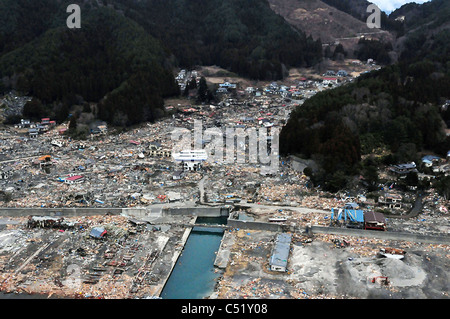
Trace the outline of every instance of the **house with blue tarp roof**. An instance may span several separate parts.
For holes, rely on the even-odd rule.
[[[334,208],[332,208],[331,219],[341,221],[341,220],[358,223],[364,223],[364,214],[363,210],[343,209],[339,209],[337,214],[335,217]]]
[[[438,162],[440,159],[440,157],[432,155],[426,155],[422,157],[422,164],[423,162],[425,166],[430,167],[434,164],[432,163]]]

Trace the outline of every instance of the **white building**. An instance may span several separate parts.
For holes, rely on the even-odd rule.
[[[173,153],[173,157],[176,162],[182,165],[184,170],[198,170],[201,166],[203,162],[207,160],[207,154],[205,150],[184,150],[178,153]]]

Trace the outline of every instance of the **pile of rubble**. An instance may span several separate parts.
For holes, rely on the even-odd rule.
[[[0,258],[2,265],[0,276],[0,291],[6,292],[46,294],[79,298],[128,298],[159,295],[170,271],[173,255],[181,250],[180,241],[184,233],[184,227],[167,227],[163,229],[148,226],[144,223],[123,216],[109,215],[64,218],[54,218],[49,216],[22,218],[20,224],[14,224],[14,228],[3,230],[0,237]],[[179,217],[186,223],[191,218]],[[159,265],[166,265],[162,269]],[[170,238],[175,239],[169,243]]]

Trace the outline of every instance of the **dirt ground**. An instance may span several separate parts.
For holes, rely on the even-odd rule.
[[[369,298],[396,299],[412,298],[427,299],[448,299],[450,284],[448,269],[450,265],[450,247],[445,245],[435,245],[381,240],[375,239],[346,237],[345,240],[350,244],[344,248],[335,245],[334,239],[343,240],[342,236],[318,235],[311,239],[297,235],[293,237],[287,271],[282,273],[268,270],[268,263],[274,243],[275,233],[262,231],[252,231],[240,230],[233,232],[233,244],[227,268],[218,286],[218,298],[236,298],[275,299],[279,298],[338,299],[365,299]],[[407,251],[403,260],[382,257],[378,254],[379,250],[387,247],[393,247]],[[387,286],[381,277],[389,277]]]

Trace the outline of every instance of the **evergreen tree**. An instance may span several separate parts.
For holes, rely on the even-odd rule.
[[[206,80],[204,77],[201,77],[201,80],[200,78],[198,88],[197,95],[197,101],[202,103],[207,101],[209,95],[208,91],[209,91]]]

